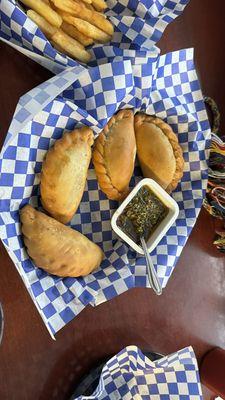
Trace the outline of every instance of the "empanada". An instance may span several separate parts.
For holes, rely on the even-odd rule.
[[[88,169],[91,157],[91,147],[94,139],[92,130],[88,127],[84,127],[70,132],[66,132],[61,139],[57,140],[53,146],[47,153],[42,166],[40,188],[42,205],[49,214],[62,223],[66,223],[71,220],[79,205],[84,191]]]
[[[95,141],[93,153],[93,161],[99,185],[102,191],[106,194],[109,199],[116,200],[122,200],[128,193],[130,180],[133,173],[136,153],[136,146],[134,128],[134,120],[133,111],[128,109],[119,111],[115,116],[113,116]]]
[[[75,277],[87,275],[99,266],[103,258],[103,253],[99,246],[90,241],[87,237],[50,217],[28,205],[27,205],[20,211],[20,215],[22,226],[22,232],[24,236],[24,242],[29,255],[37,266],[42,268],[48,272],[63,277]]]
[[[137,146],[137,154],[144,177],[152,178],[156,181],[168,192],[170,192],[175,189],[183,174],[184,162],[182,151],[178,141],[177,137],[169,125],[159,118],[143,114],[137,114],[134,119],[135,131]]]

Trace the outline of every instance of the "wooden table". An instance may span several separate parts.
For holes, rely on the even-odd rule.
[[[109,355],[114,354],[128,344],[135,344],[144,349],[153,349],[158,352],[167,354],[188,345],[192,345],[199,360],[206,351],[215,345],[225,347],[225,282],[225,261],[223,256],[213,248],[212,242],[214,235],[214,221],[203,209],[162,297],[156,297],[150,289],[134,289],[96,308],[88,307],[75,319],[58,334],[56,342],[51,339],[22,281],[2,245],[0,247],[0,297],[5,313],[5,330],[2,344],[0,348],[0,400],[32,400],[67,399],[82,376],[86,372],[100,360]],[[225,133],[224,70],[224,48],[221,43],[224,36],[224,19],[225,5],[224,0],[191,0],[182,16],[168,27],[160,43],[162,53],[186,47],[194,47],[196,64],[204,93],[213,97],[219,105],[222,115],[222,127]],[[0,140],[2,144],[19,97],[27,91],[50,77],[50,73],[1,42],[0,47],[0,91],[1,95],[0,120]],[[205,390],[205,399],[210,399],[210,393]]]

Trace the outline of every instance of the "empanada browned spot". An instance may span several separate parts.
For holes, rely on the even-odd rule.
[[[184,162],[182,150],[178,142],[176,134],[174,133],[169,125],[159,118],[140,113],[140,114],[135,115],[134,119],[135,131],[137,146],[137,153],[139,161],[144,177],[152,178],[156,181],[168,192],[170,192],[176,188],[183,174]]]
[[[47,153],[42,166],[40,188],[42,205],[49,214],[62,223],[66,223],[71,220],[79,205],[84,191],[91,155],[91,148],[94,138],[92,130],[86,126],[71,132],[66,132],[61,139],[57,140]]]
[[[77,277],[87,275],[100,266],[104,254],[100,248],[81,233],[61,223],[41,212],[36,210],[28,204],[20,210],[20,217],[22,225],[22,230],[24,241],[28,254],[37,266],[42,268],[52,274],[62,277]]]
[[[99,185],[101,189],[109,199],[116,200],[122,200],[128,193],[130,180],[133,173],[136,153],[136,145],[134,129],[134,116],[132,110],[127,109],[120,111],[110,119],[108,123],[95,141],[93,153],[93,161]]]

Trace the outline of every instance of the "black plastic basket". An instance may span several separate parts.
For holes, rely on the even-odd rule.
[[[92,369],[89,373],[84,376],[80,383],[76,388],[75,391],[70,399],[71,400],[73,400],[82,395],[85,396],[91,396],[91,395],[95,390],[97,388],[102,370],[105,364],[111,357],[109,357],[109,358],[100,363]],[[142,351],[145,356],[148,357],[151,361],[155,361],[163,357],[163,355],[161,354],[149,351]]]

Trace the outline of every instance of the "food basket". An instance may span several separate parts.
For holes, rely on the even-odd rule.
[[[167,122],[176,134],[183,151],[185,163],[183,176],[177,188],[172,195],[179,207],[179,217],[151,254],[162,288],[166,286],[199,214],[207,185],[207,163],[209,152],[210,129],[202,95],[194,65],[192,49],[185,49],[149,59],[135,57],[133,62],[127,59],[102,64],[98,66],[76,72],[77,67],[68,68],[23,96],[19,101],[0,156],[0,236],[27,288],[51,335],[53,335],[70,321],[88,305],[95,306],[116,296],[134,287],[148,287],[145,259],[139,256],[116,237],[111,228],[111,216],[118,206],[117,202],[108,200],[99,188],[93,168],[90,164],[86,186],[80,206],[70,225],[84,234],[104,249],[105,259],[97,271],[83,278],[61,278],[47,274],[43,269],[36,268],[28,256],[22,240],[19,216],[19,209],[28,202],[40,209],[39,181],[42,162],[47,150],[62,134],[64,130],[72,130],[75,126],[86,125],[91,127],[96,135],[101,131],[109,119],[120,109],[131,108],[136,112],[142,111],[150,115],[155,115]],[[133,187],[142,177],[140,167],[136,165],[130,186]]]
[[[112,23],[114,27],[114,34],[110,43],[104,45],[98,44],[90,47],[91,61],[88,65],[92,66],[98,59],[105,60],[102,62],[107,62],[110,54],[112,58],[124,56],[128,58],[132,58],[134,54],[134,50],[138,51],[142,54],[152,50],[169,23],[182,13],[189,0],[143,0],[139,1],[133,0],[107,0],[107,9],[105,13],[107,17]],[[78,66],[78,62],[56,50],[37,26],[26,14],[23,7],[20,3],[15,0],[2,0],[0,4],[0,39],[6,42],[16,49],[55,73],[58,73],[68,67]],[[87,69],[87,64],[82,66]]]

